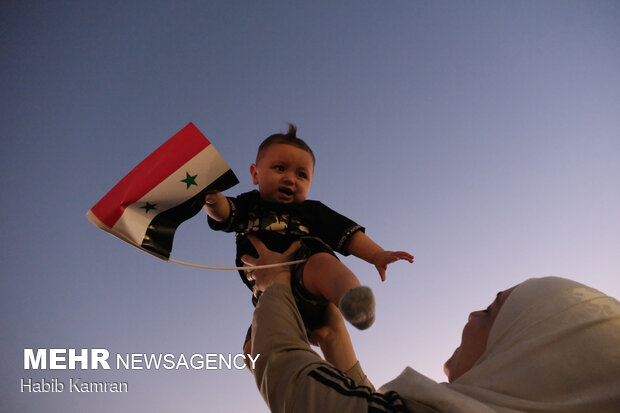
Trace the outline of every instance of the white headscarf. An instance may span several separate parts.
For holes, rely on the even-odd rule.
[[[422,402],[442,412],[524,412],[591,413],[620,412],[620,304],[613,298],[576,282],[556,277],[529,279],[516,287],[503,305],[492,327],[485,352],[470,370],[450,384],[438,384],[408,368],[398,378],[384,386],[380,391],[395,390],[405,399]]]

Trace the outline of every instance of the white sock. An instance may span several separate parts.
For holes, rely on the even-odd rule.
[[[364,286],[360,286],[351,289],[342,297],[339,303],[339,307],[340,311],[346,320],[359,329],[362,330],[369,328],[374,323],[375,317],[375,302],[374,295],[369,287]]]

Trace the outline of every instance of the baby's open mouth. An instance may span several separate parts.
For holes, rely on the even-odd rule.
[[[282,187],[278,189],[278,190],[286,195],[291,196],[293,193],[292,189],[284,187]]]

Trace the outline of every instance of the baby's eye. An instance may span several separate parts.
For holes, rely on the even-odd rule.
[[[278,171],[279,172],[284,172],[285,168],[284,167],[280,165],[276,165],[275,167],[274,165],[274,169]]]
[[[299,171],[298,176],[301,178],[305,179],[307,178],[307,174],[304,172],[300,172]]]

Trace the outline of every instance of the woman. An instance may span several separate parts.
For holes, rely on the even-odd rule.
[[[255,311],[253,322],[252,353],[254,357],[260,353],[254,372],[258,387],[271,410],[275,412],[464,412],[618,412],[620,404],[620,304],[613,298],[575,282],[555,277],[528,280],[508,290],[500,292],[487,310],[472,313],[463,331],[462,342],[445,366],[450,383],[439,384],[408,368],[398,377],[375,392],[359,366],[343,322],[336,309],[330,307],[327,326],[314,332],[311,337],[321,348],[328,363],[311,350],[304,327],[290,292],[290,273],[285,266],[254,272],[257,288],[264,292]],[[294,246],[282,255],[268,250],[256,238],[253,243],[260,255],[258,259],[246,256],[243,261],[251,265],[286,261]]]

